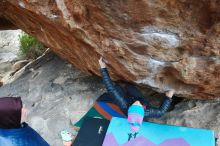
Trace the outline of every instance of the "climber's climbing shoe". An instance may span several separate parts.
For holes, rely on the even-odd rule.
[[[71,133],[66,130],[62,130],[60,133],[60,135],[63,141],[68,142],[68,141],[72,141],[73,137]]]

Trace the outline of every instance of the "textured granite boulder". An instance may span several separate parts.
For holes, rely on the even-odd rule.
[[[20,30],[3,30],[5,31],[0,31],[0,81],[3,85],[4,79],[5,81],[4,77],[6,76],[10,76],[14,69],[12,69],[12,65],[19,60],[23,59],[18,55],[19,53],[19,35],[23,32]],[[17,71],[19,68],[18,63],[16,63]],[[1,87],[1,83],[0,84]]]
[[[60,56],[65,58],[75,66],[84,71],[99,74],[97,61],[100,56],[104,56],[108,61],[111,74],[114,79],[126,80],[134,83],[146,85],[160,92],[173,88],[176,90],[178,95],[190,98],[196,98],[203,99],[216,98],[220,96],[220,14],[220,1],[214,0],[148,0],[119,0],[115,1],[103,0],[21,0],[17,1],[11,0],[3,0],[0,5],[0,17],[8,20],[26,32],[36,37]]]

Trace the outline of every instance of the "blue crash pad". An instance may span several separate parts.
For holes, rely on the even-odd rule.
[[[147,122],[143,122],[142,126],[137,134],[131,131],[130,126],[127,121],[127,119],[114,117],[111,121],[106,134],[103,144],[103,146],[215,146],[215,144],[214,131],[210,130],[194,128],[175,126],[168,125],[158,124]]]

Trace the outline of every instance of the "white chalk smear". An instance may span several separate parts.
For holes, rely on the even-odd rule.
[[[164,62],[160,61],[150,58],[146,58],[146,64],[148,69],[150,70],[147,75],[144,79],[142,79],[135,81],[136,83],[140,84],[140,83],[151,86],[152,87],[158,88],[157,82],[156,84],[154,77],[155,77],[155,73],[156,75],[162,66],[163,67],[167,64]]]
[[[66,6],[64,0],[56,0],[57,5],[59,9],[62,13],[65,21],[69,24],[71,28],[79,28],[79,27],[76,22],[75,22],[71,16],[71,15]]]
[[[25,8],[25,6],[24,2],[20,1],[18,2],[20,3],[18,3],[20,7]]]
[[[169,31],[161,30],[157,28],[153,27],[144,27],[146,28],[142,29],[141,33],[138,33],[139,37],[141,37],[144,42],[151,45],[160,45],[165,48],[174,48],[179,46],[180,44],[180,40],[177,34]]]

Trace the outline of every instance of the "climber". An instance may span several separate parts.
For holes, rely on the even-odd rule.
[[[141,118],[142,116],[142,120],[146,121],[148,118],[161,117],[168,109],[172,101],[172,97],[174,93],[174,90],[167,91],[165,94],[166,95],[164,100],[161,106],[158,108],[153,107],[136,87],[130,84],[127,84],[124,88],[118,84],[114,83],[110,78],[106,67],[106,61],[101,57],[99,61],[100,69],[103,81],[105,86],[107,90],[107,93],[100,97],[99,101],[104,101],[106,102],[111,101],[120,107],[124,114],[128,116],[128,122],[130,122],[134,125],[141,125],[140,117]],[[135,121],[135,118],[133,117],[134,113],[136,113],[136,117],[138,113],[139,118],[136,118],[140,120]],[[139,128],[134,126],[132,129],[134,130],[132,131],[138,131]],[[143,106],[143,109],[139,108]]]
[[[0,100],[0,145],[9,146],[49,146],[49,145],[35,130],[28,126],[28,125],[25,121],[27,114],[27,110],[24,108],[20,97],[1,97]]]

